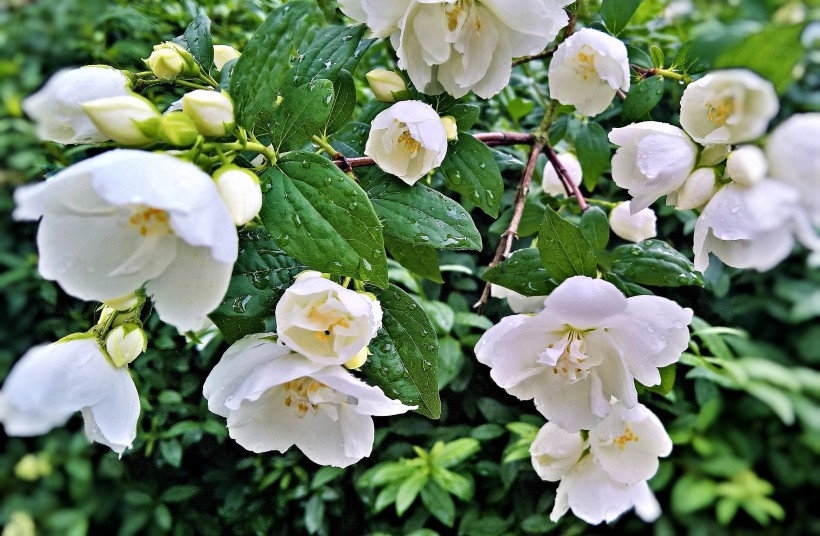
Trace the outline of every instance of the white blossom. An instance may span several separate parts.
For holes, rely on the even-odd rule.
[[[310,360],[275,342],[275,334],[258,334],[248,336],[231,346],[208,376],[203,389],[210,411],[227,418],[230,436],[246,449],[259,453],[273,450],[284,452],[294,445],[316,464],[346,467],[371,454],[374,438],[373,416],[397,415],[413,409],[387,397],[379,388],[369,386],[338,365],[327,366]]]
[[[98,99],[84,103],[82,109],[94,123],[100,132],[112,140],[123,145],[134,146],[145,145],[153,141],[160,121],[160,113],[152,103],[144,98],[135,94]]]
[[[542,178],[542,190],[553,197],[557,197],[566,195],[566,191],[552,163],[548,161],[544,168]],[[572,181],[575,185],[580,185],[583,180],[583,174],[581,165],[577,157],[571,153],[562,153],[557,156],[559,161],[569,175],[568,179]]]
[[[561,480],[570,469],[578,463],[588,445],[579,432],[569,432],[548,421],[539,431],[530,447],[531,461],[536,472],[543,480],[555,482]]]
[[[275,314],[278,334],[283,343],[311,360],[324,365],[341,365],[348,361],[369,344],[381,325],[382,311],[378,301],[366,294],[353,291],[320,276],[314,276],[299,279],[286,290],[276,307]]]
[[[517,314],[527,314],[540,312],[543,309],[546,296],[538,296],[528,297],[499,285],[491,284],[491,296],[496,298],[507,299],[510,309]]]
[[[101,133],[82,109],[84,103],[98,99],[131,94],[128,80],[122,72],[113,68],[92,66],[59,71],[50,78],[41,90],[25,99],[22,104],[23,109],[37,124],[37,134],[41,139],[66,144],[100,143],[109,139],[105,134]]]
[[[820,227],[820,155],[817,144],[820,139],[820,113],[796,114],[785,121],[772,132],[767,141],[765,148],[770,167],[770,176],[788,183],[797,188],[801,193],[801,201],[811,217],[814,226]]]
[[[626,46],[618,39],[600,31],[586,28],[575,33],[558,46],[551,61],[549,69],[549,80],[550,96],[563,104],[574,105],[580,113],[590,116],[598,115],[609,107],[618,90],[628,91],[630,87],[629,63]]]
[[[213,176],[220,196],[227,207],[235,224],[239,226],[243,226],[252,220],[258,215],[263,203],[263,197],[259,180],[255,173],[246,169],[231,165],[220,168]]]
[[[717,177],[716,169],[709,167],[703,167],[696,170],[689,176],[678,190],[667,195],[667,204],[675,207],[679,210],[702,209],[712,198],[718,192]]]
[[[631,202],[631,211],[635,213],[647,207],[662,196],[669,194],[681,187],[694,169],[698,154],[696,145],[681,129],[664,123],[654,122],[644,122],[613,129],[609,135],[610,142],[620,146],[612,160],[612,175],[616,185],[626,189],[633,198]]]
[[[144,285],[161,319],[183,331],[194,329],[204,321],[204,316],[219,305],[228,287],[234,261],[237,257],[238,241],[235,226],[210,177],[193,164],[166,155],[126,149],[107,152],[69,167],[45,182],[21,188],[15,192],[15,219],[41,220],[37,236],[40,274],[46,279],[55,281],[69,294],[80,299],[102,301],[120,298]]]
[[[135,438],[140,409],[139,395],[126,367],[115,367],[92,336],[37,346],[29,350],[13,367],[0,391],[0,419],[8,436],[31,436],[43,434],[64,423],[76,412],[81,411],[85,422],[85,433],[89,439],[106,445],[119,454],[130,447]]]
[[[768,169],[768,162],[764,153],[758,146],[746,145],[738,148],[730,152],[727,158],[726,169],[726,175],[736,183],[742,186],[752,187],[767,177]]]
[[[475,350],[478,361],[491,367],[491,376],[496,383],[517,398],[524,400],[534,399],[537,409],[551,421],[569,431],[588,429],[604,418],[610,411],[610,397],[614,396],[630,409],[638,402],[633,379],[647,386],[660,384],[658,369],[676,362],[687,346],[689,339],[688,325],[692,318],[692,312],[667,299],[654,296],[626,297],[610,283],[581,276],[566,279],[545,301],[543,310],[534,316],[516,315],[505,318],[483,335]]]
[[[735,144],[756,139],[765,133],[769,123],[779,111],[779,101],[773,84],[751,71],[740,69],[731,69],[710,73],[687,87],[682,97],[680,121],[687,133],[696,141],[702,144]]]
[[[657,236],[657,230],[656,228],[657,218],[654,211],[650,208],[646,208],[632,214],[630,210],[629,203],[619,203],[611,212],[609,218],[610,227],[614,233],[622,239],[634,242],[639,242]]]
[[[425,94],[436,94],[445,91],[458,99],[473,90],[481,98],[490,98],[502,90],[510,81],[512,58],[542,51],[568,22],[568,17],[562,8],[572,2],[566,0],[395,0],[388,2],[373,0],[342,0],[340,4],[343,12],[358,22],[364,22],[377,37],[390,37],[399,58],[399,67],[407,71],[414,85]]]
[[[440,165],[446,156],[448,142],[446,129],[436,111],[428,104],[418,101],[402,101],[394,104],[374,118],[365,148],[365,154],[371,157],[381,169],[397,177],[407,184],[412,185],[432,170]]]

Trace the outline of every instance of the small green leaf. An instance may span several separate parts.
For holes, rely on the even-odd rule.
[[[403,482],[399,487],[396,496],[395,503],[397,516],[402,516],[415,500],[422,488],[429,480],[428,472],[419,470]]]
[[[350,120],[354,110],[356,102],[356,91],[354,79],[350,73],[346,70],[342,70],[333,82],[333,100],[330,113],[324,131],[326,136],[334,133],[342,129]]]
[[[513,252],[509,258],[498,265],[488,270],[482,275],[482,280],[493,283],[527,296],[542,296],[550,294],[557,287],[557,283],[553,280],[541,261],[539,250],[534,248],[527,248]]]
[[[310,139],[312,135],[319,134],[329,118],[333,101],[333,85],[331,80],[323,80],[307,83],[297,88],[283,98],[282,102],[274,109],[271,118],[271,141],[277,152],[289,151],[300,147]]]
[[[603,0],[600,12],[603,20],[608,30],[614,35],[620,34],[628,25],[630,21],[642,3],[642,0]]]
[[[503,189],[503,180],[492,153],[486,145],[468,134],[462,133],[457,141],[449,145],[447,155],[439,170],[443,176],[447,187],[459,193],[492,217],[497,217]]]
[[[584,237],[595,247],[599,249],[605,249],[609,243],[610,235],[610,228],[607,215],[600,207],[591,207],[585,211],[581,218],[579,228]]]
[[[546,212],[546,217],[539,233],[538,248],[543,265],[555,281],[560,283],[566,279],[578,275],[582,275],[593,278],[597,276],[597,262],[592,245],[588,242],[579,229],[549,207]]]
[[[518,123],[523,118],[535,109],[535,103],[529,100],[525,100],[518,97],[511,100],[507,105],[507,110],[514,122]]]
[[[472,456],[480,450],[480,444],[478,440],[471,438],[462,438],[445,444],[444,447],[432,461],[432,463],[440,467],[446,468],[450,468],[459,464]]]
[[[715,500],[717,496],[717,486],[714,481],[689,474],[685,474],[678,479],[673,488],[671,502],[672,508],[678,515],[686,515],[711,505]]]
[[[660,69],[664,68],[665,61],[665,57],[662,49],[656,45],[650,45],[650,56],[652,59],[653,66]]]
[[[455,506],[454,502],[449,494],[434,482],[428,480],[425,485],[421,490],[421,498],[423,503],[429,512],[437,519],[447,527],[453,527],[455,520]]]
[[[408,270],[422,277],[437,283],[443,283],[437,250],[431,247],[420,246],[401,241],[385,235],[385,246],[392,257],[402,266]],[[391,271],[391,276],[394,275]]]
[[[472,480],[466,477],[442,467],[435,466],[432,472],[433,480],[446,491],[465,501],[471,501],[474,489],[474,484]]]
[[[438,386],[440,391],[449,384],[459,373],[465,361],[464,353],[461,348],[461,344],[454,338],[447,336],[439,341],[439,355]]]
[[[476,124],[480,117],[481,109],[479,106],[472,104],[457,104],[450,109],[448,114],[454,117],[457,124],[457,128],[459,132],[466,132]]]
[[[633,122],[647,117],[663,97],[665,85],[663,79],[659,76],[653,76],[639,82],[639,83],[633,86],[623,104],[623,114],[625,122]]]
[[[209,71],[213,65],[214,54],[210,28],[211,22],[207,15],[201,11],[189,25],[182,36],[174,40],[189,51],[205,72]]]
[[[387,263],[380,223],[366,194],[355,182],[324,157],[309,152],[295,151],[286,155],[261,177],[265,201],[259,215],[276,242],[286,252],[315,270],[343,275],[364,281],[371,281],[380,286],[387,287]]]
[[[702,274],[696,270],[689,259],[663,241],[655,240],[647,240],[641,243],[622,246],[614,249],[612,271],[624,278],[641,285],[668,287],[689,286],[703,286]]]
[[[594,189],[600,177],[610,164],[610,148],[607,134],[599,124],[594,122],[589,122],[583,125],[576,136],[576,153],[582,168],[584,185],[589,192]]]

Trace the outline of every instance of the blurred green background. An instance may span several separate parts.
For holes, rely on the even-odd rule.
[[[568,516],[557,526],[548,521],[556,485],[538,480],[525,453],[534,430],[544,422],[528,403],[519,404],[490,381],[487,369],[475,364],[472,348],[482,332],[510,310],[496,299],[481,318],[469,311],[481,290],[475,275],[490,259],[502,227],[475,214],[488,243],[482,255],[445,253],[445,285],[434,285],[396,268],[392,277],[424,300],[441,336],[440,374],[444,409],[440,423],[413,415],[378,420],[374,455],[350,469],[319,468],[299,453],[252,455],[229,440],[223,419],[209,413],[200,390],[205,377],[226,346],[217,338],[200,352],[177,333],[152,319],[150,349],[132,368],[144,404],[138,439],[121,460],[103,447],[86,443],[79,418],[39,439],[0,438],[0,520],[4,536],[37,534],[411,534],[415,536],[533,534],[820,534],[817,500],[820,483],[820,375],[820,258],[799,252],[771,273],[761,274],[718,268],[707,273],[708,287],[666,294],[697,311],[692,353],[683,363],[702,363],[698,355],[712,357],[711,368],[678,366],[676,387],[668,397],[646,391],[643,401],[662,417],[677,446],[652,482],[665,514],[653,527],[628,514],[611,527],[590,527]],[[89,149],[40,143],[21,110],[21,101],[58,68],[99,63],[139,71],[154,44],[180,34],[200,7],[212,18],[215,42],[241,48],[269,10],[281,3],[274,0],[174,1],[0,0],[0,294],[0,379],[30,346],[91,327],[94,307],[74,301],[36,273],[35,224],[11,222],[12,190],[84,157]],[[760,32],[784,33],[818,16],[818,3],[751,0],[723,2],[646,0],[623,40],[646,53],[653,43],[673,58],[682,42],[693,41],[693,55],[706,67],[720,62],[722,54]],[[478,130],[533,130],[540,116],[546,69],[539,61],[515,70],[511,86],[484,107]],[[820,111],[820,32],[815,25],[803,38],[759,53],[772,64],[794,56],[780,119],[797,112]],[[409,505],[413,476],[428,464],[413,448],[458,441],[449,447],[456,454],[443,485],[431,485]],[[694,214],[661,209],[660,237],[690,254]],[[671,83],[653,118],[673,122],[682,89]],[[384,44],[373,46],[359,75],[374,67],[394,67],[393,52]],[[511,150],[505,164],[509,207],[524,155]],[[588,0],[578,9],[581,21],[595,21],[596,3]],[[605,198],[624,198],[608,180],[595,193]],[[602,119],[608,127],[622,126],[617,106]],[[331,20],[342,21],[331,1],[320,1]],[[360,102],[369,100],[365,87],[360,85]]]

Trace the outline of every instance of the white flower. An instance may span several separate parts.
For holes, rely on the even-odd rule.
[[[681,111],[680,120],[683,127],[694,140],[702,144],[734,144],[752,140],[764,134],[770,121],[779,112],[779,101],[773,84],[751,71],[740,69],[734,69],[713,72],[690,84],[684,92],[681,102]]]
[[[568,432],[552,422],[545,424],[539,431],[530,447],[531,461],[536,472],[544,481],[560,481],[568,471],[578,463],[588,445],[579,432]]]
[[[388,103],[392,103],[396,102],[395,94],[405,92],[407,89],[404,79],[396,72],[383,69],[376,69],[370,71],[365,75],[370,88],[377,100]]]
[[[41,220],[37,240],[40,254],[38,271],[46,279],[56,281],[68,294],[81,299],[103,301],[119,298],[145,285],[147,295],[151,296],[161,319],[183,331],[194,329],[204,321],[204,316],[219,305],[228,287],[233,264],[237,257],[238,241],[235,226],[210,177],[193,164],[166,155],[126,149],[107,152],[69,167],[45,182],[21,188],[15,192],[15,219]]]
[[[341,365],[348,361],[369,344],[381,325],[382,310],[378,302],[364,294],[347,289],[323,277],[308,277],[298,280],[286,290],[276,307],[275,314],[278,334],[283,343],[311,360],[324,365]]]
[[[727,158],[726,171],[726,175],[736,183],[742,186],[752,186],[758,183],[767,177],[768,167],[768,162],[764,153],[758,146],[746,145],[738,148],[730,152]]]
[[[553,197],[557,197],[566,195],[566,191],[552,163],[548,161],[543,170],[542,183],[542,190]],[[576,156],[571,153],[563,153],[557,156],[560,162],[569,175],[569,179],[576,185],[580,185],[583,180],[583,174],[581,165]]]
[[[37,134],[41,139],[66,144],[99,143],[109,139],[105,134],[101,133],[82,109],[82,103],[102,98],[129,95],[130,91],[128,79],[121,71],[111,68],[93,66],[60,71],[51,77],[42,89],[24,100],[22,106],[27,115],[37,122]]]
[[[246,449],[259,453],[273,450],[284,452],[294,445],[316,464],[346,467],[371,454],[374,438],[373,416],[397,415],[413,409],[389,398],[378,388],[367,385],[340,366],[325,366],[308,359],[275,342],[275,334],[258,334],[248,336],[231,346],[207,378],[203,390],[210,411],[227,418],[230,436]]]
[[[549,69],[549,80],[550,96],[563,104],[574,105],[581,114],[595,116],[607,109],[618,90],[628,91],[630,87],[629,63],[626,46],[618,39],[596,30],[585,28],[575,33],[559,45],[552,58]]]
[[[695,268],[704,273],[709,266],[709,253],[714,253],[723,263],[736,268],[767,271],[773,268],[790,254],[795,244],[795,235],[810,249],[820,249],[820,242],[801,203],[800,191],[782,181],[765,179],[749,188],[734,182],[722,188],[705,207],[695,226],[694,236]]]
[[[214,57],[214,65],[216,69],[221,71],[224,65],[230,61],[239,58],[240,54],[237,50],[230,46],[224,45],[213,45]]]
[[[820,139],[820,113],[794,115],[776,128],[769,137],[766,144],[766,154],[769,160],[771,177],[782,180],[796,187],[801,193],[801,200],[810,214],[814,225],[820,227],[820,155],[817,144]]]
[[[694,169],[697,157],[697,147],[682,129],[663,123],[653,122],[644,122],[612,130],[609,135],[610,142],[620,146],[612,160],[612,176],[617,185],[628,190],[632,197],[631,210],[635,213],[647,207],[659,198],[675,191],[684,183]]]
[[[659,368],[676,362],[687,346],[689,339],[688,325],[692,318],[692,312],[667,299],[654,296],[626,297],[610,283],[581,276],[566,279],[545,301],[543,310],[534,316],[518,315],[507,317],[484,334],[476,347],[476,356],[480,362],[491,367],[491,376],[498,385],[522,400],[534,399],[537,408],[546,418],[569,431],[588,429],[606,416],[610,410],[610,397],[614,396],[630,409],[638,402],[633,378],[647,386],[660,384]]]
[[[499,285],[491,284],[491,296],[497,298],[507,298],[509,307],[515,314],[526,314],[539,312],[543,309],[546,296],[540,296],[528,297],[506,288]]]
[[[83,110],[101,132],[109,138],[118,143],[131,146],[145,145],[153,141],[160,121],[160,113],[151,102],[144,98],[135,94],[122,96],[110,97],[87,102],[82,105]]]
[[[227,93],[209,90],[195,90],[184,95],[182,99],[182,111],[192,119],[200,134],[207,137],[224,137],[234,130],[235,123],[233,102]]]
[[[448,142],[446,130],[439,116],[430,105],[417,101],[400,101],[376,116],[372,123],[365,150],[365,154],[373,159],[381,169],[397,177],[409,185],[413,185],[422,177],[441,164],[446,155]]]
[[[242,226],[254,219],[262,208],[263,198],[259,179],[252,171],[235,166],[223,166],[214,175],[218,191],[229,211],[234,222],[238,226]]]
[[[424,93],[433,94],[445,91],[458,99],[471,91],[483,98],[491,98],[506,86],[510,80],[512,58],[542,51],[568,22],[568,17],[562,8],[572,2],[565,0],[396,0],[388,2],[376,0],[341,0],[342,11],[356,21],[366,23],[377,37],[389,36],[399,58],[399,67],[406,70],[415,86]]]
[[[650,208],[646,208],[633,214],[630,211],[629,203],[619,203],[611,212],[609,218],[610,227],[614,233],[622,239],[634,242],[639,242],[657,236],[657,230],[656,228],[657,218],[654,211]]]
[[[717,176],[715,169],[710,167],[704,167],[696,170],[688,177],[684,183],[678,190],[667,195],[667,205],[674,206],[679,210],[700,209],[704,207],[718,191]]]
[[[46,433],[55,427],[63,425],[75,412],[82,411],[86,434],[89,439],[106,445],[119,454],[130,447],[136,436],[136,428],[140,410],[139,396],[127,368],[114,366],[93,338],[76,338],[63,342],[33,347],[15,364],[0,391],[0,419],[8,436],[32,436]]]

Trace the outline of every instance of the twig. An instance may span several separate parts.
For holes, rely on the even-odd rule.
[[[583,196],[577,184],[571,179],[569,174],[560,161],[552,147],[546,144],[544,150],[545,154],[555,170],[559,178],[562,182],[567,193],[573,195],[577,200],[579,207],[582,212],[588,209],[589,205]]]
[[[513,60],[512,65],[513,67],[533,61],[540,59],[550,58],[554,53],[556,49],[554,48],[550,48],[538,53],[526,56],[521,57]]]

